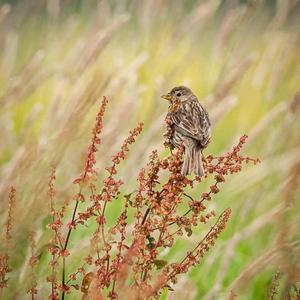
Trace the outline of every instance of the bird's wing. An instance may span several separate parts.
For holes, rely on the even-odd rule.
[[[197,101],[189,101],[188,103],[182,104],[179,110],[175,113],[171,114],[171,119],[174,125],[174,129],[183,135],[194,139],[200,142],[200,143],[204,148],[210,140],[211,134],[210,126],[211,126],[208,114],[205,108]]]

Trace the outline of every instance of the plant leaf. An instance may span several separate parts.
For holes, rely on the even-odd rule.
[[[158,260],[154,260],[154,264],[158,270],[161,269],[168,264],[168,262],[164,260],[162,260],[156,259]]]

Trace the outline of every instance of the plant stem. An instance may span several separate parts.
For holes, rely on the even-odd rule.
[[[65,283],[65,257],[63,257],[63,263],[62,278],[62,289],[63,287],[62,298],[60,299],[64,300],[65,298],[65,289],[64,291]]]
[[[141,225],[145,225],[144,224],[151,209],[151,207],[148,207],[144,215]]]
[[[73,227],[72,226],[75,219],[78,206],[79,202],[80,201],[76,200],[76,203],[74,208],[71,223],[68,232],[66,240],[64,246],[63,250],[66,250],[68,245],[69,240],[71,235],[72,229]],[[65,283],[65,275],[66,271],[65,256],[63,256],[63,261],[62,278],[62,289],[63,287],[62,298],[60,299],[64,300],[65,298],[65,289],[64,291]]]
[[[217,226],[219,222],[224,215],[225,211],[223,211],[215,223],[211,228],[200,242],[190,251],[188,252],[190,253],[194,253],[203,243],[206,239]],[[178,272],[177,270],[174,270],[167,276],[168,278],[169,281],[170,279],[178,274]],[[179,264],[181,265],[182,264],[188,259],[188,253],[181,261]]]

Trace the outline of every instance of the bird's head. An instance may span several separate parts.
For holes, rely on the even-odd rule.
[[[193,93],[188,87],[182,86],[177,86],[179,87],[174,87],[169,93],[162,96],[161,96],[162,98],[171,102],[183,102],[189,100],[194,97],[195,97]]]

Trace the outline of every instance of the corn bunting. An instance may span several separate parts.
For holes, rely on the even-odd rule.
[[[204,171],[202,161],[202,151],[209,144],[211,136],[211,125],[207,111],[200,103],[197,98],[190,89],[184,86],[174,87],[168,94],[161,97],[169,101],[169,105],[167,117],[170,121],[171,133],[170,138],[170,142],[174,147],[179,148],[182,144],[184,147],[184,160],[181,173],[184,176],[191,174],[192,170],[197,176],[204,176]]]

